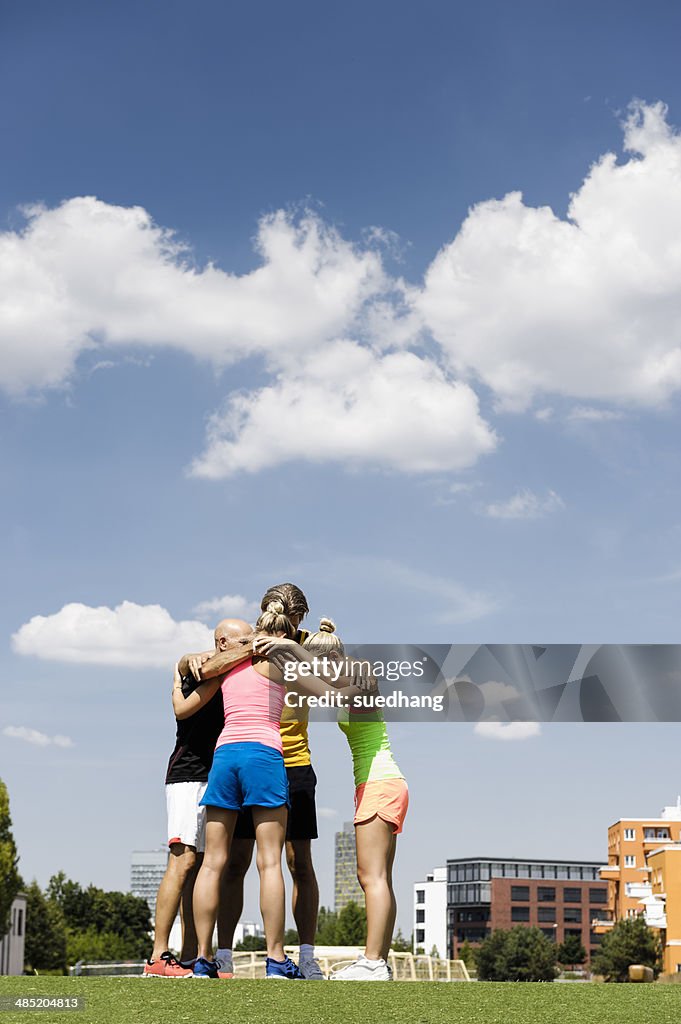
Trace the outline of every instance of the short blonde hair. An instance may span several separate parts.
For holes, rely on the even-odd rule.
[[[322,618],[320,621],[319,631],[308,635],[303,643],[304,647],[316,654],[324,655],[336,651],[342,655],[345,653],[344,646],[341,640],[335,633],[336,627],[335,623],[329,618]]]

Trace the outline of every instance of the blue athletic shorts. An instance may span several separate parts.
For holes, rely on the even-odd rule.
[[[225,743],[216,749],[205,792],[200,802],[201,805],[237,810],[248,807],[280,807],[288,804],[288,780],[282,753],[274,748],[258,742]]]

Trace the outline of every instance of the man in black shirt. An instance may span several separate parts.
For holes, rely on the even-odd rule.
[[[182,900],[183,943],[180,960],[191,960],[196,954],[196,938],[192,909],[193,884],[202,858],[205,845],[205,809],[200,805],[212,763],[216,742],[224,724],[222,693],[219,688],[214,697],[192,717],[177,721],[176,742],[168,764],[166,782],[169,857],[167,869],[159,887],[156,904],[154,949],[144,968],[144,975],[156,977],[189,977],[193,971],[183,967],[168,949],[170,932]],[[215,653],[228,651],[241,638],[252,633],[252,627],[241,619],[224,619],[215,629]],[[183,696],[188,696],[198,685],[186,663],[180,664]]]

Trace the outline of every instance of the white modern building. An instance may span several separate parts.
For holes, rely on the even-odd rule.
[[[413,950],[429,954],[435,949],[442,959],[448,959],[447,938],[447,867],[438,867],[426,876],[426,880],[414,883]]]
[[[11,975],[15,976],[22,975],[24,970],[24,956],[27,897],[22,893],[18,893],[12,904],[10,914],[10,927],[8,932],[0,941],[0,975]]]

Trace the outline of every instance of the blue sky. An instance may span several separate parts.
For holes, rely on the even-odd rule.
[[[272,582],[291,577],[304,587],[315,615],[331,614],[348,640],[435,642],[675,642],[681,577],[679,489],[681,142],[681,94],[676,61],[681,14],[673,3],[631,4],[390,4],[48,3],[0,3],[0,114],[6,150],[0,175],[0,469],[5,484],[0,541],[5,585],[0,627],[6,665],[0,728],[0,769],[10,788],[23,873],[44,881],[60,867],[84,882],[125,887],[131,849],[156,847],[164,838],[163,770],[172,742],[168,671],[186,641],[200,640],[220,609],[247,609]],[[400,922],[408,929],[410,883],[449,855],[603,856],[606,825],[620,814],[653,814],[677,795],[609,768],[625,749],[654,747],[667,762],[657,778],[674,777],[677,725],[544,726],[540,735],[512,743],[485,739],[466,726],[399,726],[393,742],[411,786],[412,806],[400,853]],[[326,816],[317,849],[324,901],[331,901],[332,836],[351,808],[351,778],[341,735],[312,741]],[[562,823],[575,789],[580,793],[579,827]],[[541,763],[541,790],[527,796]]]

